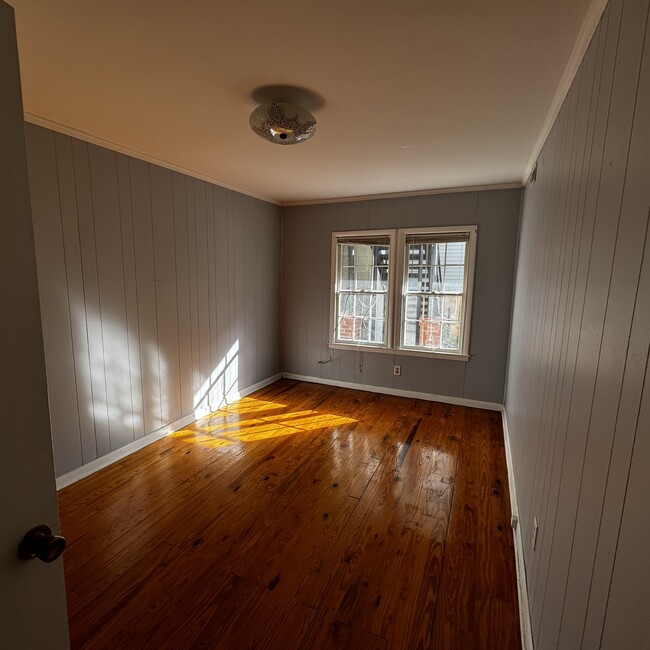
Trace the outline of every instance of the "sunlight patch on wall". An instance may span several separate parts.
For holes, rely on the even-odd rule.
[[[193,401],[195,417],[200,418],[224,406],[229,400],[235,400],[239,398],[239,340],[237,340],[201,385],[200,389],[195,393]]]

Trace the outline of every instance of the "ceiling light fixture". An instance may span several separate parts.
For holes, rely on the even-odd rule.
[[[252,130],[259,136],[273,143],[284,145],[296,144],[308,140],[316,131],[316,120],[312,113],[306,109],[294,104],[279,102],[271,102],[257,107],[250,116],[249,123]]]

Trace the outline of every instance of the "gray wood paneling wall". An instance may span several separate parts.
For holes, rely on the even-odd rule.
[[[56,469],[59,476],[200,409],[215,408],[228,391],[245,388],[280,372],[280,286],[281,208],[28,123],[26,129],[39,283]]]
[[[537,650],[606,648],[614,650],[650,648],[650,553],[650,381],[646,381],[650,340],[650,248],[649,244],[650,176],[650,34],[648,30],[649,0],[611,0],[539,159],[537,181],[525,189],[520,238],[506,404],[522,529],[534,640]],[[532,548],[532,517],[540,521],[536,547]]]
[[[283,309],[282,313],[283,371],[306,376],[499,403],[503,402],[521,189],[446,194],[284,208],[283,227]],[[331,233],[335,231],[432,226],[465,225],[478,224],[478,234],[469,362],[362,351],[332,350],[332,361],[324,365],[317,362],[330,358],[328,349],[331,270]],[[401,376],[393,377],[393,364],[401,365]]]

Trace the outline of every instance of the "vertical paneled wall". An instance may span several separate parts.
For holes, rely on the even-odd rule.
[[[290,207],[283,210],[283,370],[298,375],[498,403],[503,402],[521,189],[442,194],[416,197]],[[466,362],[364,351],[332,350],[332,362],[320,364],[329,359],[331,267],[331,233],[335,231],[414,227],[467,225],[478,224],[476,267],[470,340],[470,360]],[[401,364],[401,376],[393,377],[393,364]]]
[[[650,198],[650,36],[648,29],[648,0],[611,0],[539,159],[537,181],[525,189],[517,273],[506,403],[523,539],[534,640],[537,650],[637,649],[650,647],[650,558],[650,381],[646,381],[650,338],[650,244],[648,237]],[[532,529],[534,516],[540,523],[534,550]]]
[[[245,388],[280,372],[279,331],[281,211],[278,207],[58,133],[27,124],[27,143],[47,372],[57,476],[67,472],[192,413],[219,406],[225,394]]]

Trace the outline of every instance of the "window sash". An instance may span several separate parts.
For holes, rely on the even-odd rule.
[[[402,320],[401,325],[402,345],[403,349],[435,352],[439,351],[459,355],[462,348],[463,322],[463,295],[452,295],[432,296],[428,294],[404,294],[402,302]],[[433,304],[429,303],[422,305],[419,301],[415,303],[415,313],[409,314],[408,301],[414,298],[438,298],[439,302]],[[460,299],[460,305],[451,306],[452,313],[448,313],[449,306],[444,303],[452,299]],[[412,343],[406,342],[410,334],[416,342]],[[451,338],[456,340],[456,345],[449,344]]]
[[[330,345],[337,344],[373,348],[389,348],[392,340],[393,307],[392,292],[394,257],[395,253],[394,230],[381,230],[371,232],[363,231],[339,233],[332,233],[332,284],[330,316]],[[369,260],[370,264],[364,265],[350,264],[350,259],[341,259],[343,248],[346,244],[387,248],[386,259],[378,263],[376,256]],[[344,296],[374,299],[384,296],[383,310],[377,313],[371,305],[367,314],[356,314],[356,302],[351,314],[343,314],[340,300]],[[359,281],[357,269],[368,270],[368,277]],[[348,278],[344,278],[344,269],[353,269]],[[382,340],[371,340],[378,331]],[[346,326],[347,332],[342,332],[342,325]],[[359,282],[368,285],[359,287]]]
[[[401,282],[400,298],[396,315],[396,350],[415,351],[434,355],[443,353],[467,358],[469,351],[469,329],[471,321],[471,294],[473,286],[473,274],[477,226],[463,226],[457,228],[440,228],[399,230],[400,267],[398,271]],[[446,267],[459,267],[461,264],[447,264],[447,248],[441,264],[431,264],[426,259],[417,264],[411,264],[411,246],[417,245],[457,243],[465,242],[463,262],[462,290],[445,291]],[[448,319],[442,314],[433,320],[411,319],[407,313],[407,299],[443,299],[447,297],[460,299],[460,312],[457,318]],[[440,290],[419,288],[409,289],[410,270],[419,268],[442,269],[442,286]],[[443,331],[447,325],[447,334],[454,325],[458,325],[458,331],[452,334],[457,335],[458,346],[451,348],[443,346]],[[421,328],[424,324],[434,330],[434,336],[425,330],[423,335]],[[423,336],[435,345],[420,345],[419,342]],[[407,343],[408,334],[415,337],[415,343]],[[413,331],[413,323],[419,326]],[[417,279],[421,284],[425,280]]]

